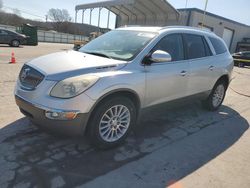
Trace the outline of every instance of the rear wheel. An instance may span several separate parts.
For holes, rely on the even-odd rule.
[[[19,47],[20,43],[18,40],[12,40],[11,42],[11,46],[15,47]]]
[[[114,98],[110,98],[99,105],[97,107],[93,113],[92,117],[89,123],[88,136],[92,144],[97,147],[103,149],[114,147],[120,144],[125,140],[136,121],[136,110],[135,106],[131,100],[125,97],[118,97]]]
[[[213,89],[208,98],[204,101],[203,102],[205,108],[211,111],[214,111],[218,109],[221,105],[224,99],[226,92],[227,86],[224,80],[219,80],[215,85]]]

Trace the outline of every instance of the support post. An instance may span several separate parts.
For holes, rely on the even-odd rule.
[[[90,11],[90,18],[89,23],[91,26],[92,16],[92,12],[94,8],[91,8]]]
[[[85,9],[83,9],[82,12],[82,25],[84,22],[84,15]]]
[[[108,10],[108,17],[107,24],[107,28],[109,28],[110,16],[110,10]]]
[[[100,18],[102,7],[99,8],[98,23],[98,27],[100,27]]]

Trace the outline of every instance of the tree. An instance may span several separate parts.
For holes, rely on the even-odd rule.
[[[51,21],[56,22],[70,22],[72,19],[69,14],[69,12],[65,9],[55,9],[53,8],[48,11],[48,16]]]
[[[48,11],[48,19],[52,21],[52,24],[55,30],[62,32],[67,32],[69,28],[69,21],[70,23],[72,19],[69,13],[66,9],[55,9],[53,8]]]

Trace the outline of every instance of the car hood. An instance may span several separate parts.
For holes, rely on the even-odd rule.
[[[97,56],[79,52],[71,50],[73,51],[69,51],[59,52],[39,57],[30,61],[26,64],[34,68],[39,71],[45,75],[47,80],[54,80],[58,81],[66,78],[83,74],[99,72],[103,71],[107,71],[107,69],[114,70],[120,69],[121,67],[125,66],[127,62],[125,61],[116,60]]]

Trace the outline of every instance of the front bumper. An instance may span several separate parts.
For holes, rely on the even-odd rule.
[[[35,125],[37,125],[42,128],[56,132],[68,135],[83,135],[86,127],[89,116],[89,114],[87,113],[78,113],[74,119],[70,120],[56,120],[50,119],[45,116],[45,112],[48,111],[59,111],[56,109],[48,109],[45,107],[39,105],[33,104],[27,101],[16,95],[15,96],[16,103],[19,107],[21,112],[31,120]]]

